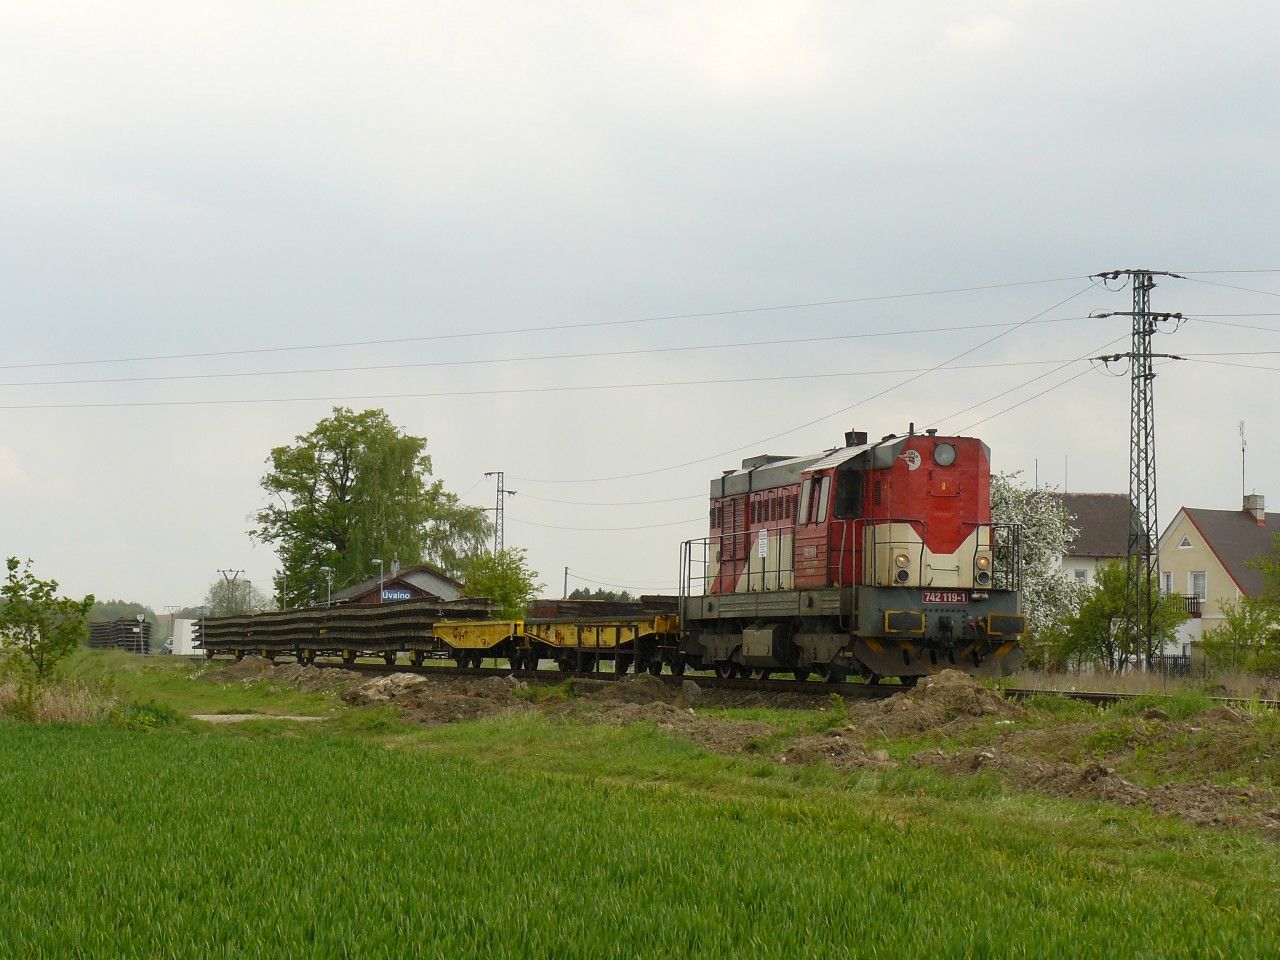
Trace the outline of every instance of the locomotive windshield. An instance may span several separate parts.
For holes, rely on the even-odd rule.
[[[835,517],[839,519],[856,519],[861,516],[862,494],[863,487],[861,470],[851,467],[841,470],[837,475],[837,483],[834,510]]]

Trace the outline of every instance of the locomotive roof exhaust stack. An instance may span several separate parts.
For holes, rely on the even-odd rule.
[[[849,430],[844,433],[845,447],[861,446],[867,444],[868,435],[866,431]]]

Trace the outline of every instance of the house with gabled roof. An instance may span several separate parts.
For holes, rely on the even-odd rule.
[[[1240,510],[1222,510],[1182,507],[1166,528],[1158,543],[1163,593],[1183,594],[1188,600],[1188,611],[1192,617],[1184,626],[1181,639],[1184,644],[1197,642],[1202,634],[1223,621],[1222,604],[1248,596],[1258,596],[1263,588],[1261,573],[1250,565],[1250,561],[1274,550],[1274,534],[1280,533],[1280,514],[1266,512],[1264,497],[1256,493],[1245,496]]]
[[[1076,534],[1068,544],[1062,563],[1064,574],[1082,585],[1092,585],[1097,569],[1108,562],[1124,559],[1127,553],[1131,509],[1128,494],[1108,493],[1060,493],[1059,497],[1066,511],[1070,525],[1076,529]]]
[[[333,603],[370,604],[408,600],[428,600],[448,602],[460,599],[464,588],[461,583],[428,564],[420,564],[401,569],[394,563],[392,568],[383,576],[376,574],[360,582],[333,593],[332,598]]]

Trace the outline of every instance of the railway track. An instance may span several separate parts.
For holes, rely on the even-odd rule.
[[[806,680],[721,678],[713,674],[689,673],[680,677],[665,673],[655,678],[669,685],[676,685],[685,679],[692,680],[704,689],[809,695],[820,697],[833,693],[852,699],[886,699],[909,688],[898,684],[828,683],[817,680]],[[345,669],[374,676],[407,673],[445,680],[463,677],[479,678],[514,676],[523,680],[557,684],[571,678],[617,681],[633,675],[604,671],[513,670],[503,667],[461,668],[363,663],[315,662],[318,667]],[[1018,699],[1036,696],[1047,696],[1078,700],[1098,705],[1114,704],[1148,695],[1116,692],[1020,688],[1009,687],[1002,690],[1005,695]],[[1280,710],[1280,700],[1255,700],[1247,698],[1211,697],[1213,703],[1230,706],[1256,703],[1266,708]]]

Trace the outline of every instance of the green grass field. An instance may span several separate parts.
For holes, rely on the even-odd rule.
[[[1245,835],[1197,830],[1146,813],[1009,793],[988,779],[956,780],[908,769],[844,777],[825,767],[788,768],[770,761],[716,756],[648,726],[589,726],[534,714],[438,728],[407,728],[383,713],[352,711],[314,727],[266,720],[215,732],[181,726],[142,733],[102,726],[35,726],[0,720],[0,957],[695,957],[1272,956],[1280,936],[1276,899],[1280,847]]]

